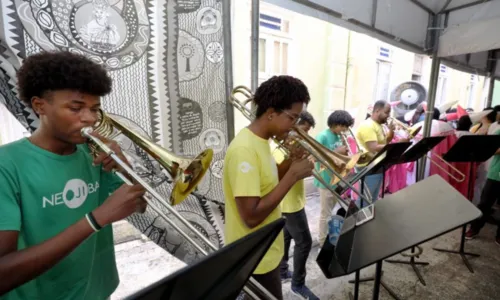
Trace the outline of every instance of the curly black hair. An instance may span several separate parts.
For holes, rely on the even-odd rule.
[[[305,111],[302,111],[299,117],[299,121],[298,124],[302,124],[307,123],[309,124],[314,128],[316,124],[314,117],[308,112],[304,110]]]
[[[441,113],[439,109],[435,107],[433,110],[433,115],[432,119],[435,120],[439,120]]]
[[[333,127],[334,126],[343,126],[350,127],[354,124],[354,120],[353,118],[347,111],[343,110],[336,110],[330,114],[327,120],[327,124],[329,128]]]
[[[72,90],[96,96],[104,96],[111,92],[112,86],[112,81],[104,68],[84,56],[66,51],[54,51],[52,52],[42,52],[27,57],[24,61],[17,74],[18,85],[20,93],[20,100],[24,102],[28,107],[32,107],[31,103],[32,97],[44,97],[47,92],[59,90]]]
[[[308,89],[304,83],[299,79],[291,76],[283,75],[278,76],[274,76],[261,84],[257,89],[253,100],[257,107],[256,118],[260,117],[270,108],[272,108],[279,112],[290,109],[294,103],[303,103],[307,105],[310,101],[310,97]]]
[[[469,131],[471,126],[472,126],[472,122],[469,116],[467,115],[463,115],[465,116],[460,117],[457,123],[457,127],[456,130],[463,131]]]

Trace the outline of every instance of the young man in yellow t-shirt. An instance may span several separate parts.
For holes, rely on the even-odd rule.
[[[361,147],[372,153],[377,153],[385,147],[385,145],[391,142],[394,136],[394,125],[388,123],[389,131],[386,135],[381,125],[386,123],[391,113],[391,105],[386,101],[380,100],[375,102],[371,116],[361,123],[357,130],[356,138]],[[383,174],[368,175],[364,179],[365,188],[368,189],[374,201],[378,199],[379,194],[382,187],[383,179]],[[401,139],[400,142],[407,141],[406,139]],[[365,207],[368,203],[363,203]]]
[[[304,107],[310,100],[308,89],[299,79],[289,76],[275,76],[260,85],[255,94],[253,101],[256,106],[256,116],[249,126],[241,130],[229,145],[225,158],[223,173],[223,187],[225,198],[225,242],[229,244],[274,221],[281,218],[281,201],[296,182],[312,174],[313,163],[306,159],[299,159],[294,161],[286,160],[278,166],[272,155],[269,140],[273,137],[283,138],[297,122]],[[279,265],[284,254],[284,240],[282,232],[271,246],[255,270],[253,276],[257,281],[278,299],[283,299],[282,292]]]
[[[320,299],[305,285],[306,269],[306,264],[312,245],[312,240],[305,209],[305,196],[304,181],[300,180],[293,186],[285,197],[282,202],[282,212],[286,219],[286,224],[284,230],[284,255],[280,265],[281,278],[283,282],[292,281],[291,286],[292,292],[307,299],[313,300]],[[300,115],[300,120],[297,126],[307,133],[311,128],[315,126],[315,121],[312,115],[308,111],[303,111]],[[289,250],[292,238],[295,243],[293,258],[293,275],[289,270],[288,259],[289,261]],[[278,164],[282,163],[285,159],[285,153],[279,148],[275,148],[273,154]]]

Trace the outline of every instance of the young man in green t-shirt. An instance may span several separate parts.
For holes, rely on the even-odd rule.
[[[31,136],[0,147],[0,298],[7,300],[34,299],[84,299],[101,300],[109,298],[119,283],[115,259],[112,229],[109,225],[130,215],[139,208],[145,208],[141,199],[145,189],[139,185],[127,186],[110,171],[114,168],[122,170],[110,157],[102,153],[94,159],[90,154],[85,138],[81,134],[81,129],[95,124],[100,106],[100,98],[111,91],[112,81],[102,67],[86,58],[69,52],[45,52],[30,56],[25,60],[17,75],[21,100],[39,116],[40,126]],[[95,134],[111,147],[122,160],[127,161],[117,144]]]
[[[491,208],[495,203],[500,203],[500,149],[498,149],[493,157],[487,173],[487,180],[483,188],[478,206],[482,213],[482,216],[471,223],[470,229],[466,232],[466,239],[472,239],[477,236],[491,214]],[[500,245],[500,225],[498,225],[495,240],[498,245]],[[493,133],[500,136],[500,128]],[[500,124],[499,120],[498,124]]]
[[[343,110],[337,110],[330,114],[327,121],[328,128],[319,133],[316,139],[322,145],[331,150],[343,155],[347,155],[347,147],[342,142],[340,134],[345,131],[354,124],[354,120],[348,112]],[[321,248],[326,238],[328,231],[328,222],[332,215],[332,211],[337,201],[334,197],[333,194],[316,179],[314,179],[314,185],[319,189],[320,197],[319,235],[318,240]],[[321,174],[323,180],[328,183],[331,182],[330,172],[324,171]],[[320,164],[316,162],[316,170],[320,171]]]

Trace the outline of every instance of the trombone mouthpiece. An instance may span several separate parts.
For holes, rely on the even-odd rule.
[[[94,132],[93,131],[92,127],[85,127],[81,129],[81,132],[82,136],[87,137],[91,134],[90,133]]]

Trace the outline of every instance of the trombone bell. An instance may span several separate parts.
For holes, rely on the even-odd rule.
[[[172,191],[170,202],[174,205],[181,203],[196,187],[204,176],[210,166],[213,156],[213,149],[206,149],[192,160],[188,159],[177,160],[180,162],[180,169],[178,166],[176,176],[173,178],[178,178]]]
[[[306,144],[323,157],[328,163],[328,167],[334,169],[341,177],[345,177],[356,165],[359,159],[361,154],[358,153],[351,156],[343,155],[330,150],[314,139],[302,130],[295,125],[293,129],[304,142]],[[333,176],[331,184],[335,184],[341,180],[337,176]],[[323,166],[325,170],[327,166]]]
[[[170,198],[170,204],[177,205],[187,198],[190,193],[196,188],[205,174],[209,167],[213,157],[213,149],[207,149],[197,155],[194,159],[182,157],[170,152],[156,144],[134,132],[119,121],[101,111],[99,120],[94,130],[105,137],[110,136],[115,128],[155,159],[169,174],[173,180],[174,184]]]

